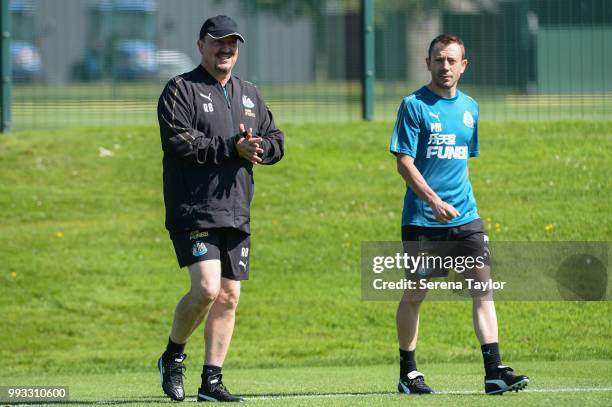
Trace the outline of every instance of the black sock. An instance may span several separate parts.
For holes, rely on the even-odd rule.
[[[407,374],[416,369],[415,350],[411,351],[406,351],[399,348],[400,356],[400,376],[404,378]]]
[[[185,344],[180,344],[174,343],[169,337],[169,341],[165,352],[164,353],[164,359],[170,358],[172,355],[177,354],[183,354],[185,346]]]
[[[204,365],[203,367],[202,374],[201,376],[203,381],[206,381],[206,379],[213,376],[217,376],[221,374],[222,367],[211,365]]]
[[[481,346],[482,355],[483,355],[485,371],[488,373],[494,370],[497,366],[501,365],[501,358],[499,350],[499,346],[497,342],[493,343],[485,344]]]

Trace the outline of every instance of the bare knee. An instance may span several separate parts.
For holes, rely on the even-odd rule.
[[[202,284],[197,285],[190,290],[190,295],[193,299],[196,304],[202,308],[206,308],[206,307],[217,299],[219,295],[219,287],[212,285],[207,285],[202,283]]]
[[[191,283],[191,287],[188,295],[191,297],[192,303],[204,310],[218,297],[221,286],[221,268],[219,260],[204,260],[206,261],[197,262],[189,266],[189,270]]]
[[[397,311],[397,317],[402,318],[408,315],[417,315],[420,311],[420,307],[423,301],[421,300],[417,301],[413,300],[406,300],[402,299],[399,304]]]
[[[488,290],[483,292],[477,292],[471,291],[473,307],[478,308],[486,308],[490,307],[493,302],[493,290]]]
[[[427,290],[412,289],[404,290],[404,293],[400,302],[400,307],[404,308],[405,307],[418,310],[425,299],[427,294]]]
[[[237,290],[221,290],[218,295],[216,299],[216,303],[226,309],[231,310],[236,310],[239,302],[240,292]]]

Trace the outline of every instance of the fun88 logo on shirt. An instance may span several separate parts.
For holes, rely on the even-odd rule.
[[[434,133],[429,136],[426,158],[436,157],[440,159],[468,159],[468,146],[455,146],[456,142],[456,134],[438,134]]]

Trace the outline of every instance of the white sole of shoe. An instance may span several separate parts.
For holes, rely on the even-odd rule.
[[[486,394],[491,395],[498,394],[509,391],[515,391],[517,392],[524,389],[528,384],[529,383],[529,379],[524,379],[522,380],[504,388],[488,392],[486,392]]]

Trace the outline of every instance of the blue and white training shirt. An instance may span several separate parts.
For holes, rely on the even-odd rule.
[[[403,99],[401,103],[391,139],[390,151],[414,157],[414,164],[423,176],[426,182],[441,199],[456,208],[460,215],[445,224],[438,223],[431,208],[408,187],[405,195],[402,217],[402,225],[412,225],[428,227],[450,227],[463,225],[479,218],[472,188],[468,178],[467,162],[468,158],[478,156],[479,150],[477,124],[479,109],[477,102],[467,95],[458,90],[454,98],[441,98],[425,86]]]

